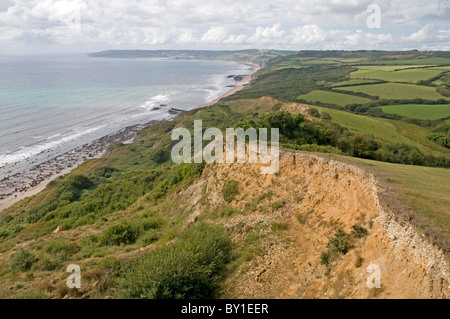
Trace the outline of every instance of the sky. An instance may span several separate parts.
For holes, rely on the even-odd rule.
[[[235,50],[255,48],[260,49],[310,50],[405,50],[409,49],[428,50],[450,50],[450,0],[312,0],[210,0],[204,1],[192,0],[0,0],[0,54],[38,54],[91,52],[113,49],[198,49]]]

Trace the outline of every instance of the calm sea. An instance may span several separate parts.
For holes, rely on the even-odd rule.
[[[172,107],[187,110],[213,100],[229,90],[229,86],[236,83],[228,75],[240,75],[250,73],[249,66],[231,62],[112,59],[78,56],[0,57],[0,179],[18,172],[130,125],[169,118],[168,109]]]

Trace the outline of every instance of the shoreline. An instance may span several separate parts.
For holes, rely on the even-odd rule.
[[[149,126],[167,121],[168,120],[153,120],[147,123],[132,125],[88,143],[35,166],[30,169],[5,178],[0,181],[0,214],[5,210],[18,202],[43,191],[50,182],[60,176],[66,175],[75,169],[84,162],[89,159],[101,158],[106,155],[109,148],[117,144],[122,143],[126,144],[134,142],[137,132]],[[248,62],[241,64],[246,64],[253,67],[250,74],[246,75],[232,88],[211,102],[194,107],[192,110],[210,106],[217,103],[222,99],[233,94],[246,87],[251,81],[255,73],[261,69],[259,65]],[[169,113],[176,116],[182,111],[175,108],[170,108]]]
[[[0,181],[0,213],[20,201],[26,198],[34,195],[45,189],[49,182],[61,176],[69,173],[87,160],[103,157],[111,146],[121,143],[127,144],[133,142],[138,131],[146,127],[166,121],[164,120],[153,120],[144,124],[139,124],[128,126],[116,132],[109,134],[84,145],[76,148],[35,166],[30,169],[5,178]]]
[[[231,95],[241,90],[247,86],[252,80],[255,73],[259,71],[262,68],[257,64],[256,64],[248,62],[246,63],[242,63],[249,65],[253,67],[253,69],[250,74],[244,76],[241,81],[228,91],[226,92],[216,99],[208,103],[201,105],[198,106],[192,109],[197,109],[213,105],[217,103],[222,99]]]

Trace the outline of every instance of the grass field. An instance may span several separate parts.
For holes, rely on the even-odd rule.
[[[414,68],[422,68],[426,66],[429,67],[433,67],[433,65],[372,65],[368,66],[358,66],[358,69],[363,70],[369,70],[388,71],[393,71],[405,69]]]
[[[450,71],[450,65],[446,65],[448,66],[438,66],[431,68],[430,66],[430,69],[436,69],[446,71]]]
[[[362,104],[370,102],[371,100],[367,98],[350,95],[346,94],[332,92],[326,91],[316,90],[306,94],[298,96],[298,99],[302,99],[310,103],[314,103],[318,102],[343,106],[351,104]]]
[[[362,84],[375,84],[380,82],[378,80],[366,79],[353,79],[351,80],[334,83],[331,85],[332,87],[351,86]]]
[[[450,58],[437,57],[433,57],[431,58],[410,59],[390,60],[381,60],[374,62],[370,64],[385,65],[438,65],[449,65],[450,63]]]
[[[375,79],[393,82],[403,82],[416,83],[421,80],[426,80],[436,76],[443,72],[442,70],[432,69],[411,69],[396,71],[386,71],[376,70],[360,69],[357,71],[351,73],[350,77],[353,79],[360,78]]]
[[[444,148],[431,141],[427,138],[429,131],[425,128],[405,122],[365,116],[354,114],[348,112],[331,109],[323,107],[313,106],[311,107],[318,109],[319,113],[326,112],[330,114],[332,122],[338,123],[342,126],[347,128],[352,132],[358,134],[365,134],[372,135],[377,139],[383,142],[391,144],[405,143],[416,147],[421,150],[424,154],[438,156],[450,156],[450,150]]]
[[[363,167],[376,175],[381,185],[389,188],[395,192],[395,197],[417,213],[426,218],[420,228],[431,227],[434,232],[448,239],[450,236],[450,197],[447,195],[450,194],[450,169],[423,167],[387,163],[362,159],[330,155],[332,157],[336,157],[345,161],[349,161]]]
[[[412,104],[407,104],[405,105],[394,105],[382,106],[381,108],[385,113],[392,114],[396,114],[410,118],[414,119],[431,120],[436,120],[450,116],[450,104],[436,105]]]
[[[418,85],[397,83],[381,83],[383,84],[366,85],[347,87],[339,88],[343,90],[355,92],[361,92],[373,96],[378,96],[383,99],[408,99],[421,98],[427,100],[432,100],[445,99],[450,100],[450,98],[447,98],[438,93],[434,87],[430,87]]]

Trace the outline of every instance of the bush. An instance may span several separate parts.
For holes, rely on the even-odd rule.
[[[151,244],[159,240],[161,236],[160,237],[160,233],[156,230],[154,229],[150,229],[150,230],[144,233],[139,239],[139,243],[144,246],[150,245]]]
[[[114,246],[131,244],[135,242],[137,238],[136,232],[130,224],[126,223],[122,223],[120,224],[111,226],[101,235],[100,240],[101,244],[109,246]]]
[[[307,220],[307,215],[305,214],[306,215],[301,214],[297,214],[296,217],[297,221],[301,224],[305,224]]]
[[[34,255],[27,250],[20,248],[16,253],[12,254],[9,260],[10,264],[10,267],[12,271],[18,270],[24,272],[29,270],[35,261],[35,259]]]
[[[223,188],[223,196],[226,202],[231,202],[239,192],[239,187],[238,189],[239,184],[240,183],[234,180],[231,180],[226,182]]]
[[[79,247],[73,244],[68,244],[65,240],[59,239],[58,240],[54,240],[47,245],[45,249],[45,252],[52,255],[62,261],[64,261],[68,259],[78,252],[79,251]]]
[[[89,237],[84,238],[82,243],[80,252],[82,257],[84,258],[88,258],[92,256],[97,248],[98,244],[98,239],[96,236],[92,235],[88,236]]]
[[[76,174],[72,175],[69,175],[64,183],[66,187],[67,188],[71,189],[72,188],[76,190],[82,190],[90,187],[94,185],[94,184],[86,175],[80,174]]]
[[[165,299],[212,298],[215,294],[218,284],[218,277],[225,265],[229,261],[231,248],[229,241],[222,229],[202,224],[186,229],[175,244],[158,248],[139,260],[137,264],[130,269],[122,283],[123,298]]]
[[[352,140],[351,144],[353,151],[353,156],[363,158],[371,159],[374,157],[375,151],[378,149],[378,145],[373,136],[365,135],[355,135]]]
[[[347,253],[351,246],[352,242],[350,235],[346,233],[341,227],[329,241],[327,245],[328,250],[321,254],[321,263],[328,266],[335,260],[340,256]]]
[[[42,257],[39,263],[41,269],[47,271],[52,271],[56,270],[61,267],[61,262],[58,260],[47,255],[43,257]]]
[[[324,120],[331,120],[331,118],[330,114],[326,112],[322,112],[322,114],[320,116],[321,119]]]
[[[318,110],[313,108],[308,110],[308,114],[313,117],[319,118],[320,116],[320,114]]]
[[[368,234],[368,230],[362,226],[358,224],[356,224],[352,226],[352,230],[351,235],[355,238],[361,238],[367,235]]]
[[[339,258],[339,256],[344,255],[348,252],[353,245],[354,239],[365,237],[368,233],[367,229],[362,226],[358,224],[352,225],[352,230],[350,234],[348,234],[341,228],[336,232],[334,236],[330,239],[327,245],[328,250],[321,254],[321,262],[323,265],[330,266],[332,262]]]
[[[273,202],[271,205],[272,210],[276,211],[277,210],[283,207],[285,204],[284,202],[280,202],[276,201],[277,202]]]
[[[238,213],[239,212],[230,206],[227,206],[223,208],[223,209],[219,211],[218,215],[221,217],[230,217]]]
[[[168,150],[161,149],[157,151],[151,156],[151,160],[158,164],[162,164],[166,162],[170,159],[170,152],[166,151]]]
[[[287,225],[286,223],[278,222],[274,222],[271,224],[271,228],[273,232],[277,232],[282,231],[287,229]]]
[[[107,166],[105,166],[100,168],[96,171],[96,175],[102,177],[106,178],[110,178],[113,174],[114,173],[119,171],[116,168]]]
[[[285,136],[289,138],[293,138],[296,131],[299,125],[304,121],[304,117],[300,114],[293,118],[289,112],[285,111],[277,111],[277,112],[270,114],[268,118],[268,122],[272,128],[279,128],[279,132]]]

